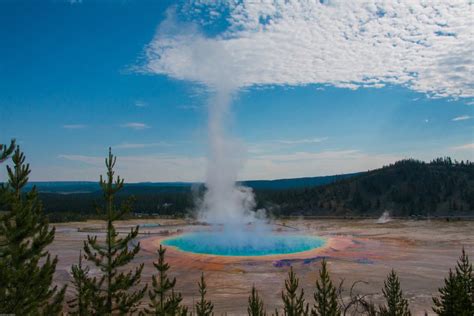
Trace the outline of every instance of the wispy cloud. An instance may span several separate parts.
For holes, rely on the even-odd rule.
[[[137,101],[133,104],[137,107],[147,107],[148,105],[149,104],[143,101],[139,100]]]
[[[187,110],[195,110],[199,109],[199,106],[195,105],[181,105],[177,106],[178,109]]]
[[[316,152],[299,152],[287,154],[282,154],[264,155],[253,157],[248,161],[240,178],[249,179],[264,179],[287,178],[328,175],[364,171],[378,168],[404,158],[402,156],[387,154],[373,154],[351,149],[345,150],[326,151]]]
[[[228,84],[238,88],[263,85],[291,85],[324,84],[353,89],[361,87],[381,87],[386,84],[399,84],[434,97],[449,97],[454,98],[474,96],[474,88],[472,84],[474,39],[472,35],[473,24],[471,4],[467,1],[423,3],[419,1],[411,1],[409,5],[402,1],[331,1],[325,4],[318,1],[259,1],[246,0],[237,2],[207,1],[187,2],[176,14],[170,13],[168,17],[159,27],[155,37],[145,50],[146,62],[142,70],[152,73],[163,74],[182,80],[200,82],[212,87]],[[222,18],[229,22],[229,28],[216,36],[208,37],[198,32],[197,27],[179,22],[177,17],[184,14],[194,24],[219,23],[219,18],[209,19],[201,15],[211,11],[220,13]]]
[[[147,148],[163,146],[172,146],[171,144],[164,142],[158,142],[154,143],[124,143],[113,146],[112,147],[112,148],[117,149],[136,149]]]
[[[150,126],[144,123],[136,122],[130,122],[128,123],[122,124],[121,127],[125,128],[129,128],[137,130],[141,130],[150,128]]]
[[[83,129],[87,127],[86,125],[82,124],[68,124],[61,126],[66,129]]]
[[[248,153],[255,155],[272,153],[277,152],[286,151],[290,148],[303,145],[309,146],[322,143],[329,139],[327,137],[315,137],[311,138],[289,139],[270,140],[258,142],[248,143]]]
[[[459,116],[452,119],[452,121],[460,121],[472,119],[474,117],[467,115],[461,115],[463,116]]]
[[[291,145],[304,144],[309,144],[320,143],[325,141],[329,138],[325,137],[321,137],[322,138],[299,139],[287,140],[277,140],[276,142],[283,144]]]
[[[403,158],[399,156],[386,154],[373,154],[351,149],[342,150],[311,152],[299,152],[287,154],[259,155],[248,160],[239,176],[239,180],[254,179],[267,179],[300,177],[337,174],[375,169]],[[117,172],[129,182],[148,181],[204,181],[206,172],[206,158],[202,156],[192,157],[180,155],[136,155],[132,156],[119,156],[117,163]],[[102,156],[94,156],[62,154],[58,158],[81,164],[76,168],[68,168],[61,170],[62,178],[70,180],[96,179],[98,174],[102,174],[104,161]],[[45,179],[49,176],[46,169],[41,170],[45,175],[39,174],[37,176]]]
[[[206,159],[203,157],[192,157],[168,155],[143,155],[139,156],[119,156],[117,160],[117,172],[128,182],[155,181],[203,181],[205,173]],[[88,180],[96,179],[99,174],[103,173],[104,158],[97,156],[77,155],[61,154],[58,158],[81,164],[83,166],[62,171],[64,179],[84,180]],[[87,174],[83,172],[77,172],[77,170],[87,170]]]
[[[450,149],[457,151],[464,150],[474,150],[474,143],[470,143],[466,144],[452,147]]]

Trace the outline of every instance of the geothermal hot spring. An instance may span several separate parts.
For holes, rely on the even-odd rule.
[[[324,239],[318,237],[301,235],[278,234],[270,232],[266,233],[256,233],[252,232],[231,234],[231,238],[227,238],[223,232],[215,231],[209,231],[207,232],[195,232],[186,234],[165,240],[163,244],[167,246],[173,246],[180,250],[197,254],[205,254],[227,256],[253,256],[280,255],[308,251],[320,247],[325,243]]]
[[[325,239],[296,232],[292,234],[274,231],[274,226],[269,221],[263,209],[257,210],[254,195],[251,189],[238,184],[238,175],[244,164],[245,149],[241,142],[229,135],[224,126],[229,126],[228,117],[229,107],[233,95],[232,91],[222,89],[217,91],[209,101],[209,123],[208,130],[209,148],[205,196],[197,201],[198,207],[196,211],[198,220],[207,224],[205,230],[189,232],[163,240],[162,244],[188,253],[227,256],[257,256],[280,255],[309,251],[321,247],[326,243]]]

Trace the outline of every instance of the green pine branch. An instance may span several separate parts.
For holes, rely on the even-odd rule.
[[[16,147],[16,142],[13,138],[10,143],[11,144],[7,146],[6,144],[0,144],[0,163],[1,163],[8,159],[14,151]]]

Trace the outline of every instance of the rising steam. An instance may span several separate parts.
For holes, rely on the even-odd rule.
[[[380,224],[384,224],[389,222],[393,219],[390,216],[390,215],[389,211],[384,211],[382,215],[378,218],[377,223]]]
[[[252,210],[255,208],[255,201],[253,193],[251,189],[237,184],[238,173],[243,168],[245,153],[245,149],[242,143],[229,135],[224,126],[228,118],[233,91],[226,88],[222,88],[216,90],[209,103],[209,116],[208,127],[209,149],[206,184],[207,190],[201,203],[198,212],[199,218],[206,222],[216,224],[232,224],[237,225],[244,224],[254,219]]]
[[[211,224],[225,224],[229,226],[238,226],[255,220],[254,212],[255,202],[254,195],[251,189],[237,184],[238,176],[245,162],[246,151],[244,144],[229,134],[227,127],[232,99],[241,86],[238,82],[238,72],[241,68],[235,62],[225,45],[208,39],[200,33],[195,25],[177,22],[174,10],[168,10],[166,19],[160,26],[155,37],[146,52],[148,62],[145,71],[155,73],[164,73],[170,76],[198,82],[205,85],[210,93],[208,105],[208,145],[209,149],[207,162],[206,191],[202,200],[198,204],[198,219]],[[175,46],[176,41],[190,43],[178,51],[160,49],[161,45],[171,48]],[[171,58],[178,67],[167,67]]]

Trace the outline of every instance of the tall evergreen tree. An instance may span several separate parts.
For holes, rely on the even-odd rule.
[[[460,287],[462,289],[462,293],[459,298],[461,306],[465,309],[467,315],[474,315],[474,279],[473,268],[463,246],[462,253],[457,263],[456,269],[456,273],[459,279]]]
[[[202,272],[201,274],[201,278],[200,282],[198,282],[199,291],[200,295],[200,299],[196,304],[196,315],[199,316],[208,316],[213,315],[213,310],[214,306],[211,301],[206,300],[207,286],[207,285],[204,278],[204,274]]]
[[[74,316],[88,316],[91,312],[91,306],[92,298],[90,294],[89,273],[89,267],[84,267],[82,263],[82,254],[80,251],[79,257],[78,264],[71,267],[71,273],[73,278],[72,283],[74,287],[76,292],[74,298],[73,298],[67,302],[69,307],[71,310],[70,314]]]
[[[88,236],[84,244],[85,258],[98,267],[102,275],[88,280],[90,293],[93,298],[91,306],[93,314],[103,315],[131,313],[135,311],[146,291],[146,287],[136,289],[139,285],[143,264],[126,273],[122,272],[124,267],[132,261],[141,248],[139,243],[129,249],[129,245],[138,236],[139,226],[134,227],[126,236],[121,237],[115,228],[114,223],[130,211],[130,202],[122,204],[120,208],[115,205],[115,194],[123,188],[125,181],[118,176],[114,179],[114,168],[116,160],[109,147],[109,154],[105,161],[107,171],[106,180],[100,175],[100,185],[104,194],[107,228],[105,241],[98,241],[97,236]]]
[[[152,288],[149,292],[150,303],[149,304],[150,309],[146,309],[147,313],[159,316],[176,316],[187,315],[188,311],[186,307],[181,305],[182,297],[180,293],[176,293],[174,289],[176,282],[176,278],[170,279],[167,274],[170,267],[168,263],[166,263],[165,258],[166,248],[164,248],[160,245],[158,252],[158,262],[153,263],[155,267],[158,271],[158,275],[152,275]]]
[[[444,287],[439,289],[440,297],[434,297],[433,300],[435,307],[432,308],[434,312],[441,316],[447,316],[462,315],[462,311],[458,296],[461,292],[459,284],[458,279],[455,273],[450,269],[449,272],[448,277],[444,279],[445,284]]]
[[[291,266],[288,275],[288,277],[285,281],[285,289],[282,293],[282,298],[284,305],[284,316],[304,316],[308,315],[308,311],[309,307],[308,304],[305,304],[304,291],[302,288],[298,296],[299,279],[296,276],[294,272]]]
[[[263,299],[259,296],[258,292],[255,287],[255,285],[253,285],[252,289],[251,294],[248,299],[248,306],[247,310],[249,316],[266,316],[266,312],[265,312]]]
[[[410,316],[411,314],[408,307],[408,301],[403,297],[403,293],[401,289],[400,284],[398,277],[393,269],[387,277],[386,281],[384,281],[384,287],[382,291],[388,305],[380,307],[380,316]]]
[[[316,289],[314,294],[315,304],[311,312],[311,316],[336,316],[341,314],[337,299],[336,287],[333,284],[330,278],[327,268],[327,262],[323,259],[321,268],[319,272],[319,279],[316,283]]]
[[[432,299],[435,305],[433,309],[438,315],[445,316],[457,315],[462,316],[470,316],[474,315],[474,278],[472,265],[469,261],[468,257],[463,247],[461,256],[458,261],[454,272],[450,269],[448,277],[446,278],[444,287],[439,289],[440,296]]]
[[[38,314],[53,315],[59,314],[62,309],[62,302],[64,298],[65,288],[59,289],[51,284],[58,260],[57,257],[52,258],[46,248],[53,241],[55,233],[54,227],[50,229],[47,219],[42,210],[42,206],[35,188],[25,194],[21,191],[27,183],[30,172],[29,164],[25,164],[25,157],[18,146],[12,157],[13,168],[6,166],[9,179],[7,186],[2,189],[2,200],[4,212],[0,214],[0,313],[22,315]],[[10,147],[6,151],[2,145],[2,160],[9,155]]]

